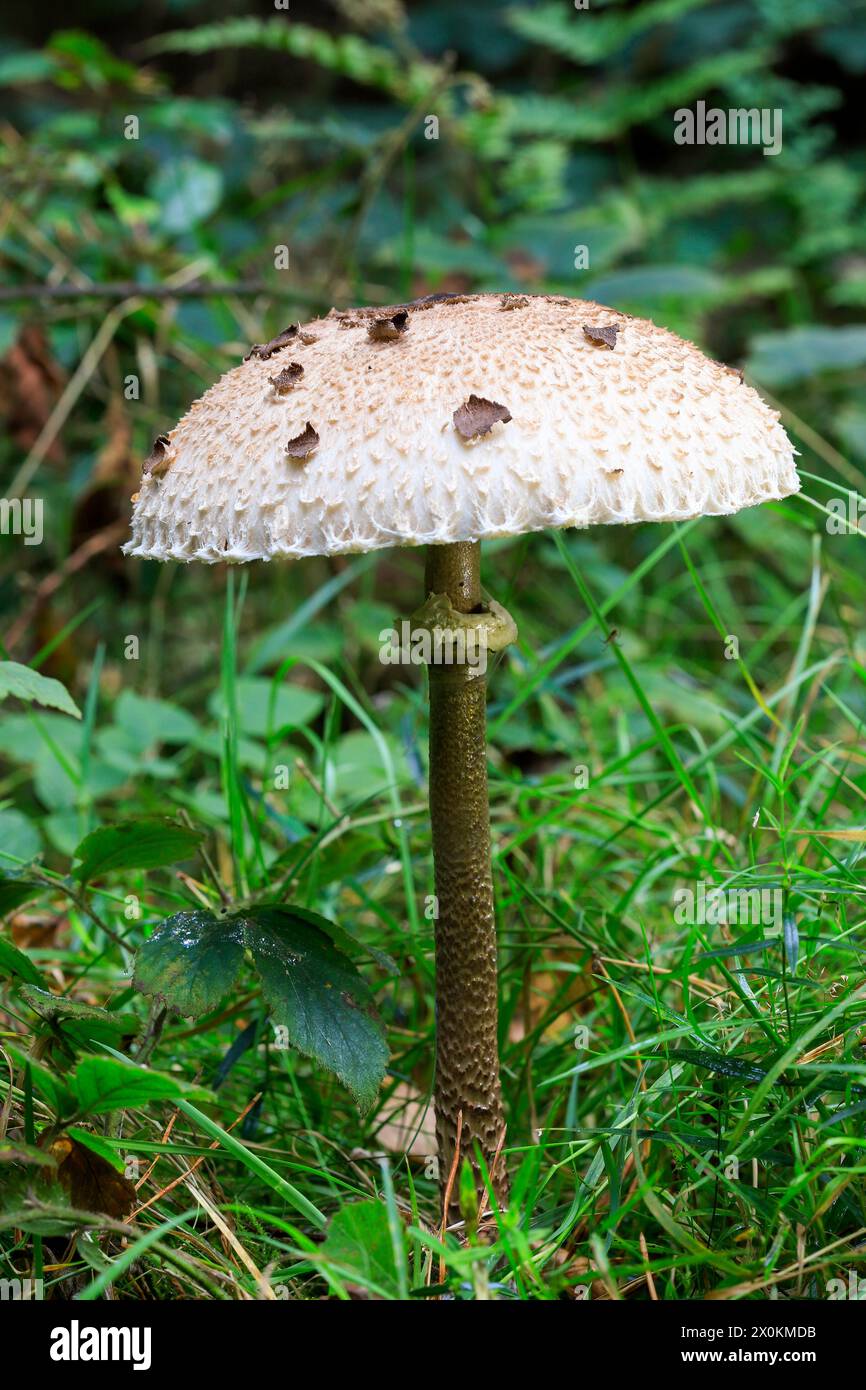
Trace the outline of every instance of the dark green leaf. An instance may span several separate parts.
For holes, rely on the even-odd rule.
[[[122,1063],[110,1057],[87,1057],[78,1064],[72,1078],[78,1108],[85,1114],[105,1113],[117,1109],[141,1106],[150,1101],[180,1097],[184,1089],[175,1079],[143,1068]]]
[[[334,1072],[351,1091],[362,1109],[370,1108],[387,1065],[388,1052],[370,990],[339,945],[358,946],[335,924],[303,909],[266,905],[219,919],[204,911],[187,911],[165,920],[139,952],[134,984],[145,993],[162,998],[174,1011],[194,1017],[215,1009],[234,984],[245,950],[249,949],[275,1024],[285,1028],[288,1042]]]
[[[44,981],[40,973],[29,959],[26,954],[5,938],[0,935],[0,974],[14,976],[32,985],[42,985]]]
[[[295,727],[307,725],[318,715],[325,703],[321,694],[291,683],[276,684],[269,680],[253,677],[239,677],[236,684],[239,729],[244,733],[256,737],[274,736],[282,727]],[[221,720],[226,716],[222,691],[215,691],[207,704],[211,712]]]
[[[152,198],[160,204],[162,225],[167,232],[175,233],[185,232],[208,217],[218,205],[222,194],[222,176],[218,168],[190,156],[161,161],[149,190]]]
[[[766,1075],[766,1071],[760,1067],[736,1059],[729,1056],[714,1053],[708,1050],[696,1051],[678,1049],[670,1054],[672,1062],[687,1062],[724,1076],[754,1083],[760,1083]]]
[[[388,1060],[388,1051],[369,989],[347,957],[337,950],[328,934],[290,909],[260,908],[251,913],[245,933],[275,1024],[285,1026],[291,1044],[334,1072],[353,1094],[362,1111],[372,1106]]]
[[[29,1067],[33,1090],[43,1098],[57,1115],[70,1114],[74,1107],[74,1097],[69,1085],[70,1078],[68,1074],[60,1073],[56,1067],[50,1068],[32,1058],[25,1050],[10,1042],[4,1042],[4,1050],[8,1053],[19,1076],[18,1084],[23,1084],[25,1069]]]
[[[10,876],[2,876],[0,880],[0,916],[4,916],[24,903],[29,901],[44,890],[44,886],[36,881]]]
[[[26,985],[19,990],[22,997],[43,1019],[48,1021],[81,1023],[87,1025],[97,1025],[115,1036],[128,1036],[136,1034],[140,1026],[139,1021],[133,1013],[112,1012],[106,1009],[88,1005],[66,997],[55,995],[44,989]]]
[[[0,869],[17,869],[20,865],[36,858],[43,847],[38,829],[23,813],[12,809],[0,811]]]
[[[242,920],[232,917],[216,918],[208,912],[191,910],[178,913],[162,922],[137,955],[134,986],[144,993],[163,999],[168,1007],[184,1016],[196,1017],[215,1009],[234,983],[243,958],[244,936]]]
[[[201,833],[167,819],[122,822],[93,832],[78,845],[74,855],[82,861],[75,870],[75,876],[82,881],[88,881],[112,871],[131,868],[146,869],[172,864],[189,857],[195,852],[203,837]]]

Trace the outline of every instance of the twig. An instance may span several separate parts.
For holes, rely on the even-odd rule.
[[[137,1191],[147,1182],[160,1159],[163,1155],[156,1153],[153,1159],[142,1176],[134,1185]],[[164,1145],[168,1142],[172,1130],[180,1112],[175,1110],[170,1119],[167,1126],[162,1135],[161,1141]]]
[[[460,1157],[460,1149],[462,1130],[462,1109],[458,1111],[456,1126],[455,1151],[444,1195],[442,1223],[440,1233],[440,1239],[444,1245],[448,1221],[448,1212]],[[439,1265],[439,1284],[443,1283],[445,1278],[445,1266],[444,1255],[440,1255]]]
[[[149,1059],[162,1033],[167,1016],[167,1008],[163,1003],[155,1002],[151,1007],[145,1032],[135,1056],[136,1065],[145,1065]]]
[[[658,1301],[658,1295],[649,1265],[649,1254],[644,1232],[640,1230],[639,1235],[639,1243],[642,1257],[645,1263],[645,1279],[649,1296],[651,1301]]]

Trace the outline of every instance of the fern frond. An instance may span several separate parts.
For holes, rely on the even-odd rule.
[[[392,51],[353,34],[332,35],[308,25],[297,23],[288,24],[277,18],[266,20],[246,17],[218,22],[188,30],[175,31],[159,36],[148,44],[147,51],[154,54],[171,52],[200,55],[222,50],[254,47],[284,52],[296,58],[315,63],[333,73],[386,92],[401,101],[414,105],[441,77],[441,68],[425,62],[407,64]]]

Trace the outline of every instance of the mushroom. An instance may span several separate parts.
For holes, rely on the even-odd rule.
[[[464,661],[430,661],[430,807],[438,916],[435,922],[437,1025],[435,1104],[441,1181],[446,1183],[457,1147],[474,1162],[476,1144],[490,1169],[502,1143],[504,1125],[497,1050],[497,968],[487,783],[486,680],[482,663],[468,660],[469,639],[494,652],[515,638],[514,624],[501,607],[483,598],[480,576],[480,540],[552,528],[674,520],[726,514],[798,491],[793,451],[776,413],[727,369],[663,328],[595,304],[551,296],[520,296],[513,313],[511,297],[480,293],[331,315],[316,322],[300,378],[282,398],[269,387],[274,341],[216,382],[171,433],[172,467],[161,477],[153,470],[142,479],[126,554],[164,560],[220,562],[365,552],[394,545],[427,546],[425,603],[415,616],[416,628],[464,635]],[[507,1194],[506,1166],[500,1156],[491,1179],[499,1201]],[[381,324],[391,324],[401,339],[399,352],[383,346]]]

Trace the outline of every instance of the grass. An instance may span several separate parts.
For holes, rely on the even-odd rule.
[[[511,1204],[480,1230],[441,1232],[437,1186],[418,1124],[433,1079],[432,932],[423,908],[433,880],[424,798],[425,694],[417,671],[377,665],[379,618],[409,612],[421,578],[417,553],[393,552],[380,565],[255,567],[224,585],[222,642],[189,646],[190,613],[220,602],[213,575],[173,574],[157,695],[193,716],[189,738],[142,737],[138,770],[103,791],[94,783],[117,725],[117,693],[138,680],[115,656],[129,615],[119,610],[96,652],[77,753],[38,715],[30,767],[57,761],[69,771],[68,815],[78,828],[157,810],[181,812],[209,830],[202,859],[181,873],[126,871],[84,896],[71,885],[55,846],[39,906],[14,918],[37,964],[61,995],[147,1015],[129,983],[130,952],[157,920],[190,902],[217,906],[276,883],[359,936],[388,1026],[391,1066],[376,1107],[363,1120],[338,1082],[291,1051],[276,1049],[252,975],[209,1017],[167,1020],[146,1055],[152,1068],[211,1089],[211,1097],[128,1108],[91,1124],[138,1184],[137,1209],[123,1222],[105,1215],[75,1239],[58,1193],[6,1200],[0,1227],[4,1276],[33,1274],[42,1253],[48,1294],[128,1298],[380,1298],[653,1299],[825,1297],[828,1281],[861,1270],[866,1249],[862,1121],[866,1108],[863,969],[864,671],[858,628],[865,597],[860,536],[828,536],[805,498],[729,521],[528,538],[487,547],[484,583],[519,619],[521,644],[490,676],[490,761]],[[726,924],[677,909],[701,888],[770,893],[771,921]],[[5,1035],[62,1071],[68,1063],[11,981],[5,989]],[[296,726],[278,726],[277,697],[284,690],[316,692],[315,712]],[[39,816],[10,744],[2,795]],[[25,1123],[25,1080],[2,1078],[10,1134]],[[250,671],[269,673],[268,718],[250,727]],[[49,1118],[38,1088],[29,1097],[34,1138]],[[223,719],[202,712],[219,680]],[[392,955],[400,975],[384,979],[376,953]],[[292,769],[288,791],[272,790],[277,767]]]

